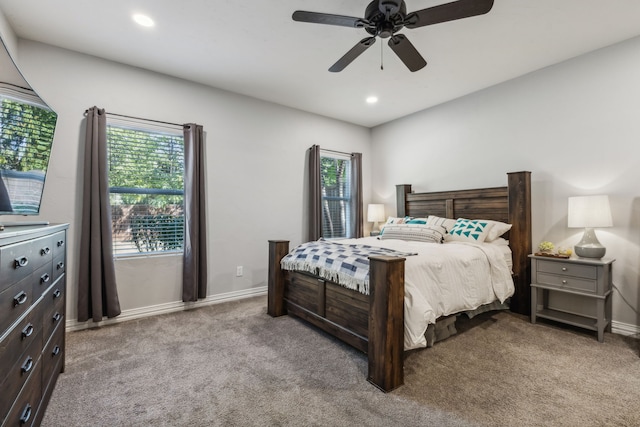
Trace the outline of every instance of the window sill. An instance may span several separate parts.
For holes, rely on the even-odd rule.
[[[146,253],[134,253],[126,254],[114,255],[114,261],[138,259],[148,258],[169,257],[178,257],[178,256],[182,257],[184,253],[183,251],[166,251],[168,252]]]

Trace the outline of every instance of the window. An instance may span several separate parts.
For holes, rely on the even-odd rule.
[[[109,180],[114,255],[145,253],[160,253],[182,251],[184,238],[184,143],[182,134],[160,131],[152,131],[118,126],[108,123],[107,130]]]
[[[354,231],[352,227],[353,222],[351,218],[353,214],[352,203],[351,180],[351,159],[347,156],[321,154],[321,179],[322,201],[322,236],[325,238],[349,238],[354,236]]]

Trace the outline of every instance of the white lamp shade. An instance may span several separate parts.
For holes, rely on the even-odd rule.
[[[380,222],[385,221],[385,217],[384,206],[383,204],[369,204],[368,209],[367,218],[368,222]]]
[[[612,227],[613,225],[609,200],[607,195],[595,195],[593,196],[585,196],[569,197],[568,202],[568,227],[573,228],[589,228]]]

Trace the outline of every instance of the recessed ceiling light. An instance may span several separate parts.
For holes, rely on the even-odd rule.
[[[146,27],[153,27],[155,24],[153,20],[148,16],[141,14],[134,14],[133,16],[133,20],[140,25]]]
[[[370,96],[366,98],[366,102],[369,104],[374,104],[378,102],[378,98],[375,96]]]

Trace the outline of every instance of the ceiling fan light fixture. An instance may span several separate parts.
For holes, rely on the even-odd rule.
[[[376,104],[378,101],[378,97],[376,96],[368,96],[366,99],[366,103],[372,105],[372,104]]]

